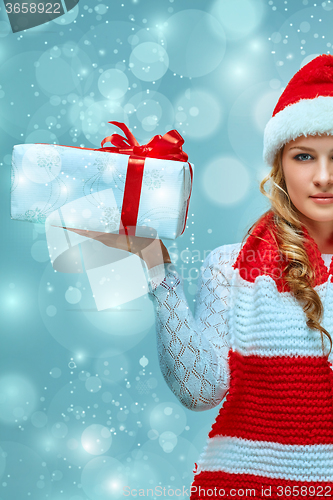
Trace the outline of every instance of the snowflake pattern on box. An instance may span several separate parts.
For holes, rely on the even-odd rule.
[[[117,207],[106,207],[103,211],[101,221],[105,223],[105,228],[107,231],[111,231],[119,229],[120,221],[120,213]]]
[[[47,151],[43,150],[44,151],[37,151],[37,165],[41,168],[43,168],[51,173],[55,166],[57,169],[61,163],[61,161],[59,155],[57,151],[52,151],[52,149],[48,147]]]
[[[29,210],[25,212],[25,214],[19,217],[23,220],[27,220],[30,222],[36,223],[40,223],[40,224],[44,223],[47,217],[43,211],[37,207],[33,210]]]
[[[26,212],[26,215],[30,221],[37,223],[44,223],[46,219],[46,215],[43,213],[41,209],[37,208],[34,210],[30,210]]]
[[[116,163],[115,159],[108,154],[99,155],[95,160],[94,166],[96,166],[101,175],[103,175],[105,181],[107,177],[108,182],[114,182],[118,188],[117,183],[123,185],[125,181],[122,177],[121,173],[116,167]]]
[[[164,183],[164,178],[161,173],[159,169],[153,169],[149,171],[144,173],[143,184],[148,187],[148,189],[152,190],[161,188],[163,181]]]
[[[99,191],[105,189],[105,183],[108,183],[114,185],[112,187],[119,189],[120,191],[124,191],[125,177],[121,171],[116,166],[116,161],[107,154],[103,153],[95,159],[93,166],[96,173],[95,173],[85,181],[82,190],[83,196],[89,196],[90,203],[95,202],[95,206],[99,206],[101,202],[101,198],[99,194]],[[101,186],[104,186],[102,189]]]
[[[61,159],[59,153],[58,148],[48,147],[50,148],[37,148],[36,154],[37,162],[38,167],[42,168],[51,174],[55,177],[58,175],[60,169],[61,163]]]

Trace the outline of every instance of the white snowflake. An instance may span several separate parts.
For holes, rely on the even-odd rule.
[[[161,187],[162,183],[165,182],[165,181],[159,169],[153,169],[144,174],[143,184],[144,183],[150,190],[162,188]]]
[[[27,219],[28,220],[35,223],[44,223],[47,215],[43,214],[42,210],[37,207],[33,210],[29,210],[25,212],[25,216]]]
[[[44,169],[50,172],[54,172],[54,169],[58,169],[60,164],[61,164],[61,160],[57,150],[56,150],[52,148],[46,148],[43,150],[37,150],[36,154],[37,160],[37,164],[39,167]]]
[[[120,213],[117,207],[106,207],[103,211],[101,221],[102,222],[106,223],[105,224],[106,229],[111,230],[115,230],[119,228],[120,222]]]
[[[103,153],[102,155],[98,155],[95,159],[94,166],[96,166],[100,173],[109,172],[113,172],[116,163],[114,159],[107,153]]]

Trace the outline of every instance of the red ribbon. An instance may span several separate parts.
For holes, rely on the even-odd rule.
[[[168,132],[163,136],[159,135],[154,136],[147,144],[140,146],[136,139],[125,124],[116,121],[107,122],[117,126],[124,132],[126,139],[118,134],[114,134],[103,139],[101,143],[102,148],[98,149],[101,150],[116,153],[133,155],[141,157],[150,157],[162,159],[167,159],[187,162],[188,156],[182,149],[182,145],[184,144],[184,140],[177,130],[172,130]],[[114,147],[102,147],[107,142],[111,142]]]
[[[126,176],[119,234],[135,235],[135,229],[139,208],[142,183],[145,159],[147,157],[187,162],[189,156],[182,149],[184,140],[177,130],[172,130],[168,132],[163,136],[159,135],[154,136],[147,144],[140,146],[136,139],[125,124],[114,121],[109,122],[119,127],[125,133],[125,138],[118,134],[114,134],[103,139],[101,143],[102,148],[95,150],[100,151],[130,155]],[[193,172],[189,162],[191,181],[191,189],[187,203],[184,226],[181,235],[185,229],[190,197],[192,188]],[[111,142],[114,147],[102,147],[107,142]]]

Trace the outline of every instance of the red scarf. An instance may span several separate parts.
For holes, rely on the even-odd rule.
[[[273,219],[274,215],[273,211],[269,211],[266,215],[264,215],[244,244],[239,253],[233,268],[238,268],[241,277],[245,280],[253,283],[258,275],[269,275],[275,282],[279,292],[290,292],[290,288],[288,284],[284,279],[287,273],[283,269],[287,263],[285,257],[281,254],[277,245],[277,235],[276,225]],[[313,287],[323,284],[328,280],[329,276],[333,274],[332,262],[328,273],[317,244],[302,224],[303,237],[305,237],[304,246],[315,271],[315,277]],[[269,231],[270,227],[276,239],[274,240]],[[331,276],[331,282],[333,282],[333,276]]]

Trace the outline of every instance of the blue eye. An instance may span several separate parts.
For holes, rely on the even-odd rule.
[[[298,159],[296,160],[304,161],[299,157],[310,157],[311,159],[311,155],[310,154],[302,153],[303,154],[299,154],[294,157],[294,159]]]

